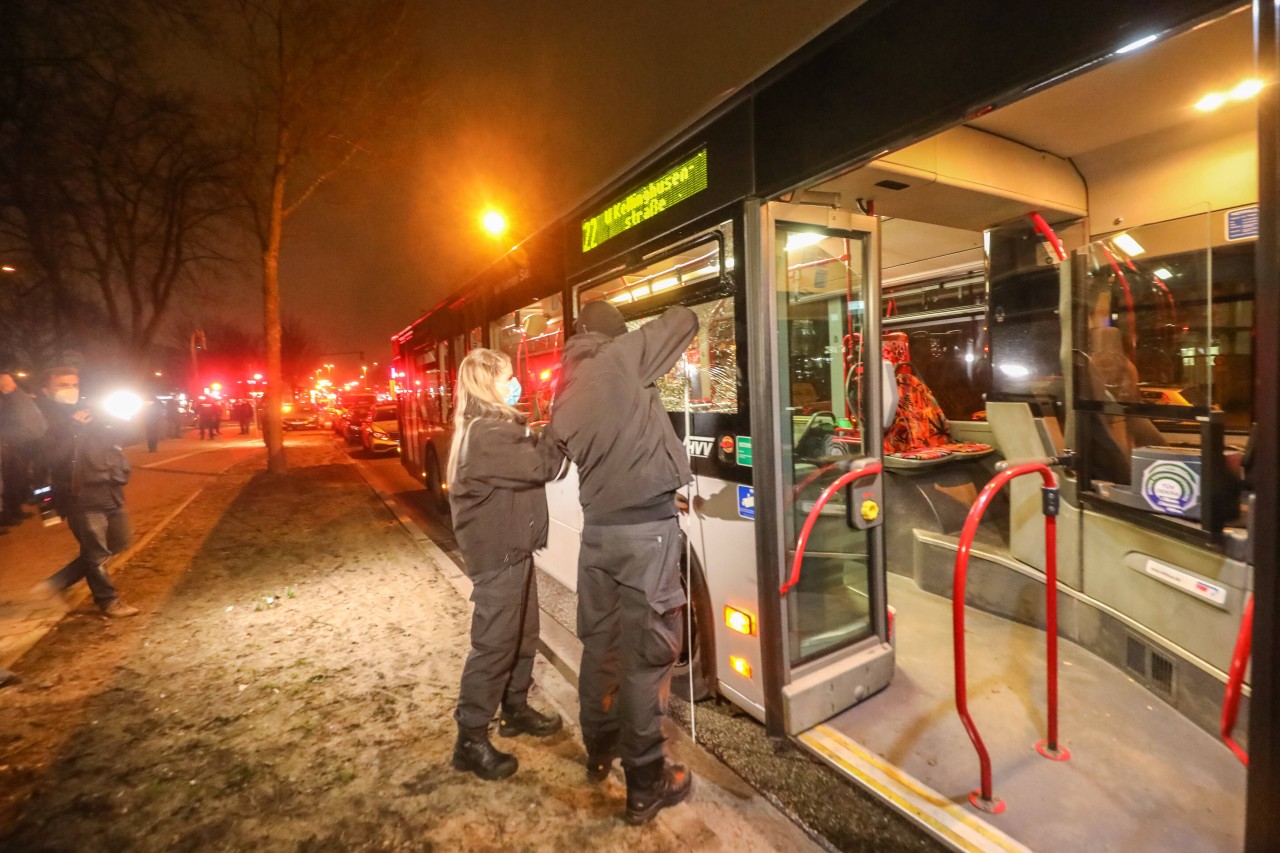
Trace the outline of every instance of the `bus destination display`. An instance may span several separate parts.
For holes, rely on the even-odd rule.
[[[582,221],[583,239],[583,253],[588,252],[616,236],[648,220],[670,207],[705,189],[707,185],[707,151],[705,147],[693,156],[646,184],[632,191],[597,214]]]

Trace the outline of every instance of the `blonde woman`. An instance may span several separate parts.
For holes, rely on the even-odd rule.
[[[518,769],[516,757],[496,749],[488,738],[488,727],[501,703],[499,734],[545,737],[560,731],[563,722],[557,714],[543,715],[526,704],[539,629],[539,609],[531,554],[546,544],[548,520],[544,483],[554,478],[562,465],[563,455],[549,435],[540,439],[528,430],[524,417],[515,407],[522,391],[505,353],[475,348],[463,359],[458,372],[455,426],[447,472],[454,531],[465,561],[465,571],[474,583],[471,649],[464,667],[455,719],[459,727],[452,761],[453,768],[490,780],[506,778]]]

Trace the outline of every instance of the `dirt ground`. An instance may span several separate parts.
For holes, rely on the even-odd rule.
[[[122,593],[144,612],[133,620],[105,621],[88,608],[74,612],[19,662],[22,683],[0,690],[0,850],[586,850],[674,851],[680,844],[661,824],[633,830],[622,823],[623,788],[616,779],[596,788],[583,785],[581,746],[566,732],[546,741],[503,741],[520,757],[520,772],[506,783],[484,783],[447,765],[455,731],[451,714],[464,655],[469,606],[401,530],[336,447],[326,442],[292,449],[287,477],[265,475],[260,460],[244,463],[217,480],[117,576]],[[532,702],[546,707],[535,686]]]

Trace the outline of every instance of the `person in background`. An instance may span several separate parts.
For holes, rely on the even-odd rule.
[[[690,309],[677,306],[630,333],[621,312],[607,301],[584,304],[564,351],[550,425],[578,467],[584,521],[578,570],[578,634],[584,644],[579,684],[581,724],[587,753],[587,780],[606,779],[616,751],[622,761],[627,784],[626,820],[634,825],[649,822],[662,809],[685,800],[691,790],[692,776],[684,766],[666,762],[662,719],[666,714],[672,668],[682,645],[682,612],[687,600],[680,580],[680,530],[674,493],[693,479],[686,453],[663,406],[655,382],[674,366],[698,332],[698,319]]]
[[[127,548],[131,537],[123,489],[129,478],[130,469],[119,443],[119,432],[126,427],[105,415],[97,416],[80,403],[79,374],[74,368],[60,367],[47,370],[38,405],[49,427],[38,445],[49,472],[55,507],[62,514],[81,548],[76,558],[36,587],[35,594],[47,597],[58,595],[82,579],[88,583],[96,605],[105,616],[116,618],[137,615],[138,609],[122,602],[105,568],[110,558]]]
[[[532,553],[546,544],[549,520],[543,484],[557,475],[564,457],[551,437],[531,434],[521,413],[514,407],[520,396],[519,382],[513,378],[510,359],[501,352],[474,348],[459,365],[453,439],[448,468],[449,494],[455,533],[473,588],[474,609],[471,628],[471,649],[464,667],[455,718],[459,730],[451,765],[487,780],[506,778],[517,771],[517,758],[494,747],[488,736],[488,727],[501,703],[500,736],[527,734],[540,738],[553,735],[563,727],[559,714],[543,715],[527,704],[539,631],[539,612]]]
[[[244,435],[250,433],[250,427],[254,419],[254,408],[252,403],[247,399],[239,399],[234,406],[232,414],[235,420],[239,423],[240,429],[240,434]]]
[[[45,420],[34,401],[17,383],[12,371],[0,369],[0,528],[17,525],[28,515],[22,507],[31,496],[31,454],[33,443],[46,432]]]
[[[149,454],[157,451],[159,443],[165,430],[166,415],[163,401],[153,398],[147,402],[143,412],[146,442]]]
[[[201,441],[207,437],[212,440],[216,435],[220,434],[219,425],[221,418],[221,407],[218,401],[202,395],[198,401],[196,410],[197,416],[197,425]]]

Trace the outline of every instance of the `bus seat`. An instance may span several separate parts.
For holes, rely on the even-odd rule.
[[[974,457],[989,454],[992,450],[990,445],[971,442],[956,442],[952,440],[945,415],[929,387],[912,371],[909,340],[904,332],[890,332],[883,336],[882,351],[885,361],[894,365],[899,393],[899,403],[896,418],[886,433],[884,443],[885,457],[891,463],[898,461],[909,463],[910,467],[939,463],[957,457]]]

